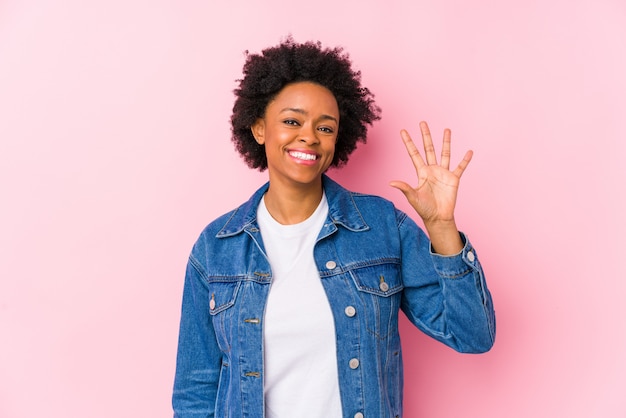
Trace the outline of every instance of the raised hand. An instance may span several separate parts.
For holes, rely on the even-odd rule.
[[[440,252],[435,243],[440,238],[444,241],[454,240],[453,251],[460,250],[459,245],[460,241],[454,219],[454,212],[460,179],[473,155],[472,151],[467,151],[463,159],[453,171],[449,170],[451,150],[451,133],[449,129],[444,130],[444,134],[440,162],[438,162],[430,132],[426,122],[420,122],[420,128],[422,136],[425,156],[425,161],[406,130],[401,130],[401,136],[410,157],[415,168],[418,180],[417,186],[413,187],[403,181],[392,181],[390,185],[402,191],[411,205],[423,220],[436,250]],[[452,242],[447,242],[443,249],[443,253],[450,253],[453,249],[447,247]]]

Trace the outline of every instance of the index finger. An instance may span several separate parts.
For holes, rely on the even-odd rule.
[[[417,173],[421,167],[425,165],[425,163],[419,151],[406,130],[402,129],[400,133],[404,144],[407,151],[410,156]]]

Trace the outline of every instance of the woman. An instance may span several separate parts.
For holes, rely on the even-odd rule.
[[[325,49],[314,43],[297,44],[290,38],[279,45],[248,56],[231,118],[234,144],[250,167],[268,171],[269,179],[245,204],[213,221],[201,234],[190,255],[185,281],[173,404],[176,417],[298,417],[334,417],[377,418],[402,416],[402,358],[397,316],[400,308],[420,330],[460,352],[484,352],[491,348],[495,335],[495,319],[492,303],[476,253],[454,222],[454,209],[459,180],[473,155],[469,151],[454,171],[450,170],[450,130],[444,132],[443,149],[438,163],[427,124],[420,124],[425,152],[425,162],[405,130],[400,133],[418,175],[417,188],[397,180],[390,184],[402,191],[424,223],[430,239],[408,216],[380,197],[348,192],[324,174],[329,167],[345,164],[358,141],[366,142],[367,125],[378,119],[380,111],[341,48]]]

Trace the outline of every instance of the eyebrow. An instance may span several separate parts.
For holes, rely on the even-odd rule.
[[[279,112],[282,113],[288,111],[289,111],[305,115],[309,115],[307,114],[309,113],[302,109],[298,108],[292,108],[286,107],[288,108],[284,108]],[[320,116],[322,120],[331,120],[335,122],[336,123],[338,123],[338,119],[333,116],[324,114]]]

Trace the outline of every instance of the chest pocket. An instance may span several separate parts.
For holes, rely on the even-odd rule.
[[[241,281],[236,279],[213,278],[209,277],[208,281],[209,289],[209,312],[213,322],[216,338],[221,350],[225,352],[230,351],[231,343],[233,335],[233,331],[232,327],[235,322],[232,317],[235,310],[231,309],[234,305],[241,285]]]
[[[398,327],[398,314],[403,286],[401,278],[399,264],[393,263],[386,263],[377,265],[354,269],[350,272],[358,292],[359,297],[363,305],[364,316],[367,330],[376,338],[383,339],[396,332]]]

